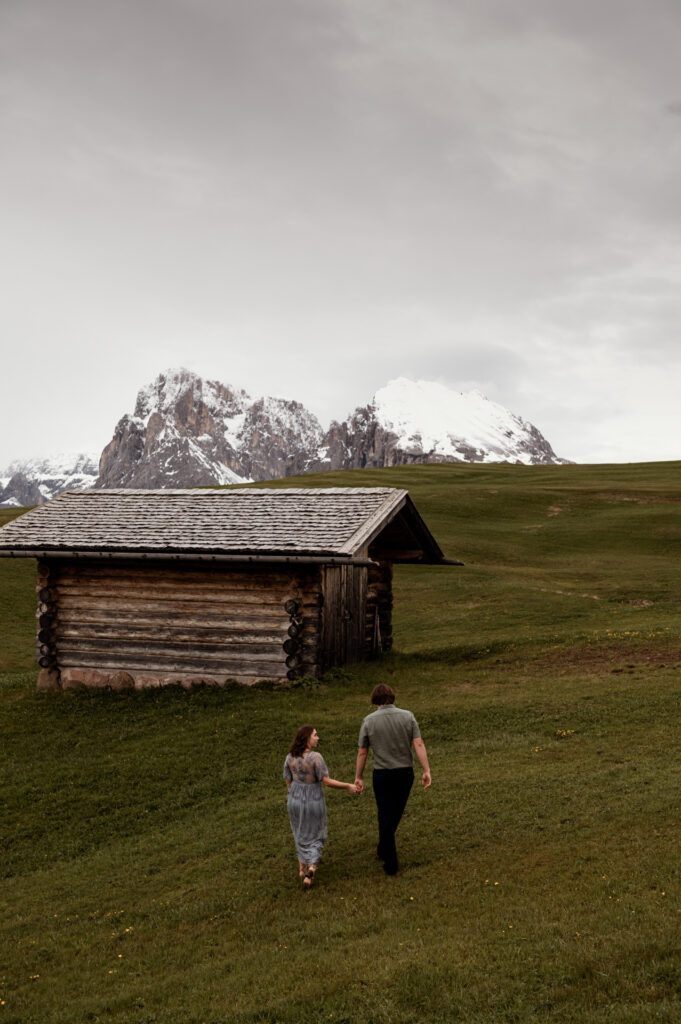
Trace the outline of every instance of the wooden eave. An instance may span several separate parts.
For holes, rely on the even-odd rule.
[[[98,560],[157,561],[174,562],[178,561],[247,564],[257,563],[268,564],[364,565],[377,564],[371,558],[361,556],[339,556],[335,554],[297,554],[241,553],[224,553],[193,551],[149,551],[137,549],[114,550],[56,548],[38,549],[22,548],[20,549],[0,549],[0,557],[19,558],[33,558],[41,560],[57,559]]]
[[[376,558],[403,564],[433,564],[464,565],[460,561],[446,558],[415,506],[406,490],[397,491],[388,507],[383,506],[349,542],[356,545],[355,551],[360,547],[371,558],[370,548],[378,542],[388,527],[399,520],[402,528],[413,542],[407,547],[399,545],[385,548],[380,553],[376,552]]]

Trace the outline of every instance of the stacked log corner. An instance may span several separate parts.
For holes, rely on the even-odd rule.
[[[40,668],[37,685],[42,690],[60,689],[60,676],[57,664],[56,631],[57,595],[49,565],[44,562],[38,562],[36,591],[37,597],[36,624],[36,660]]]

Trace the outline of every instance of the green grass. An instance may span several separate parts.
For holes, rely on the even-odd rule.
[[[681,464],[598,467],[429,466],[302,478],[305,483],[406,486],[447,554],[465,560],[466,567],[401,567],[395,571],[395,652],[382,660],[288,687],[111,694],[37,694],[32,661],[34,567],[0,559],[0,767],[3,783],[0,907],[0,1023],[241,1024],[468,1022],[665,1022],[681,1020],[681,871],[678,854],[681,823],[681,584],[676,557],[681,526]],[[372,857],[375,835],[373,799],[328,792],[330,836],[314,892],[300,893],[281,777],[283,757],[298,724],[313,722],[333,776],[352,777],[357,729],[373,684],[388,679],[419,720],[431,756],[434,784],[428,793],[414,790],[398,835],[402,872],[388,880]]]
[[[19,559],[0,558],[0,672],[32,669],[35,664],[35,653],[36,567],[33,559]],[[26,510],[22,509],[0,509],[0,527]]]

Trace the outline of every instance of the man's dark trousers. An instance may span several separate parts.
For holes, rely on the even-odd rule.
[[[395,874],[398,869],[398,864],[395,840],[395,833],[404,811],[414,779],[414,770],[410,767],[390,769],[373,769],[373,789],[377,805],[379,834],[377,853],[384,862],[384,869],[387,874]]]

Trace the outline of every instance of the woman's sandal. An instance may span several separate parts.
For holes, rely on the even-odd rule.
[[[307,890],[311,889],[314,881],[315,871],[309,868],[303,879],[303,888]]]

